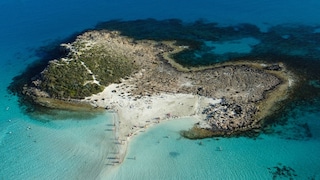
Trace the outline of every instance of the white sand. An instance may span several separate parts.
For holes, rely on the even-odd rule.
[[[104,91],[100,93],[87,98],[85,99],[96,106],[105,108],[108,107],[115,112],[114,125],[116,139],[115,143],[119,144],[119,154],[117,158],[121,164],[126,154],[127,145],[132,136],[136,135],[137,133],[142,132],[148,127],[159,123],[165,120],[184,117],[192,117],[196,118],[200,121],[204,119],[204,115],[202,115],[202,108],[210,104],[220,103],[219,99],[208,98],[200,97],[196,95],[186,94],[166,94],[162,93],[157,95],[147,96],[143,96],[140,98],[135,98],[126,93],[130,87],[124,83],[119,84],[112,84],[106,87]],[[127,87],[122,89],[121,87]],[[115,90],[117,92],[111,92]]]

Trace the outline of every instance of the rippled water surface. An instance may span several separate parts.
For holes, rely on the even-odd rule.
[[[174,1],[128,1],[124,0],[118,1],[79,1],[0,0],[0,18],[1,22],[0,35],[0,81],[0,179],[177,179],[320,179],[320,110],[319,106],[320,78],[319,70],[320,48],[320,16],[318,12],[320,1],[314,0],[303,2],[297,0],[287,1],[252,1],[246,0],[234,1],[200,0],[196,2]],[[137,38],[160,38],[176,37],[196,39],[204,44],[198,44],[196,51],[188,52],[180,57],[181,63],[196,65],[241,58],[260,59],[272,62],[283,61],[303,78],[298,90],[283,109],[268,119],[269,124],[264,133],[254,139],[245,137],[192,140],[183,139],[179,135],[179,130],[188,128],[194,122],[189,119],[174,120],[153,127],[135,138],[129,148],[128,155],[121,167],[110,167],[108,156],[115,152],[112,132],[109,125],[113,123],[112,114],[74,114],[67,112],[51,112],[50,115],[44,114],[27,113],[26,107],[22,107],[17,96],[10,94],[7,89],[13,78],[22,74],[34,62],[43,62],[59,55],[55,53],[59,43],[72,40],[73,36],[85,30],[97,27],[106,29],[105,24],[111,29],[120,30]],[[29,74],[40,72],[41,69],[29,68]],[[177,22],[183,22],[183,28],[177,26]]]

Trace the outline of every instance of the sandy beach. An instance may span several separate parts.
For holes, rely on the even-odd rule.
[[[69,103],[76,108],[78,104],[90,104],[89,109],[99,110],[104,109],[115,113],[112,129],[115,133],[115,143],[119,145],[117,154],[114,158],[116,163],[121,163],[125,156],[128,143],[133,136],[144,131],[148,127],[159,123],[165,120],[184,117],[192,117],[198,120],[193,128],[181,136],[192,139],[218,136],[229,136],[247,131],[255,130],[259,131],[262,124],[261,120],[270,113],[276,102],[285,98],[291,86],[290,73],[282,63],[265,64],[261,62],[241,61],[221,63],[206,67],[184,68],[174,62],[173,55],[190,47],[177,45],[174,41],[170,42],[159,42],[147,40],[137,41],[122,35],[117,31],[89,31],[79,36],[73,43],[61,45],[69,55],[65,58],[58,61],[53,60],[42,74],[42,79],[33,80],[31,87],[24,87],[24,93],[33,99],[36,103],[52,108],[63,107],[61,102]],[[61,68],[65,74],[65,79],[61,80],[60,84],[55,81],[57,73],[61,74]],[[81,70],[82,76],[74,73],[73,66]],[[69,85],[75,83],[69,79],[77,79],[77,86]]]
[[[123,162],[124,157],[125,158],[127,146],[131,138],[137,134],[145,131],[149,127],[170,119],[185,117],[192,117],[198,119],[199,121],[203,121],[205,116],[201,113],[204,107],[208,106],[210,104],[215,104],[220,102],[220,99],[201,97],[197,95],[185,94],[174,94],[162,93],[150,96],[143,96],[139,98],[131,96],[123,91],[128,89],[119,87],[127,87],[127,84],[124,82],[120,84],[112,84],[105,88],[103,92],[87,97],[84,101],[90,102],[93,106],[105,108],[111,112],[114,112],[114,122],[113,127],[115,134],[115,143],[119,145],[117,159],[119,159],[119,163]]]

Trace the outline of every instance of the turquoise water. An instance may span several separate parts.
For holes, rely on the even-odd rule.
[[[1,144],[1,178],[6,179],[90,179],[98,176],[101,171],[106,168],[107,160],[107,154],[111,153],[113,149],[108,145],[112,145],[112,139],[113,133],[110,131],[106,131],[108,120],[105,119],[109,117],[105,116],[87,120],[76,120],[72,119],[60,121],[39,122],[35,121],[31,121],[26,117],[12,119],[5,124],[8,127],[2,131]]]
[[[182,119],[164,123],[156,127],[152,128],[147,132],[138,136],[132,143],[128,156],[122,167],[120,167],[116,175],[110,177],[113,179],[194,179],[272,179],[273,175],[273,167],[278,165],[289,166],[295,170],[295,179],[319,179],[319,161],[320,159],[318,151],[320,147],[319,139],[320,135],[316,128],[311,130],[316,135],[307,141],[297,141],[285,139],[278,136],[261,135],[258,139],[242,138],[225,138],[194,140],[188,140],[184,139],[179,136],[179,131],[191,124],[187,119]],[[319,124],[319,114],[309,115],[309,118],[313,118],[314,122]]]
[[[20,106],[17,97],[8,93],[7,89],[13,78],[25,70],[27,66],[43,57],[50,46],[78,32],[93,28],[97,23],[114,19],[130,20],[151,18],[162,19],[178,18],[186,22],[192,22],[199,19],[210,22],[218,22],[220,27],[232,24],[245,23],[255,24],[263,32],[267,32],[269,28],[279,24],[286,24],[297,23],[308,26],[319,25],[320,16],[318,12],[320,1],[312,0],[303,3],[297,0],[289,1],[257,1],[253,2],[248,0],[230,1],[201,0],[196,2],[174,1],[147,1],[143,0],[133,1],[124,0],[118,1],[71,1],[51,0],[45,1],[33,0],[0,0],[0,7],[0,70],[1,74],[0,95],[0,179],[95,179],[107,175],[106,179],[259,179],[286,178],[275,174],[278,166],[288,178],[290,174],[295,179],[320,179],[320,112],[318,104],[308,104],[307,108],[298,107],[289,111],[295,112],[284,117],[285,123],[274,125],[271,132],[260,135],[257,139],[243,138],[224,138],[193,141],[180,138],[178,132],[181,128],[187,128],[190,122],[172,121],[156,126],[133,140],[129,148],[128,157],[120,168],[110,168],[107,157],[114,152],[113,134],[108,125],[112,120],[112,114],[101,114],[94,116],[79,115],[75,116],[69,114],[67,119],[59,120],[67,112],[61,112],[51,116],[34,116],[26,115]],[[302,50],[291,49],[289,45],[284,51],[296,55],[312,56],[318,52],[307,54]],[[248,52],[255,43],[243,41],[244,45],[240,48],[234,45],[241,52]],[[316,83],[309,83],[315,94],[319,92]],[[314,37],[314,46],[320,48],[319,40]],[[315,75],[310,82],[318,82],[320,77]],[[283,39],[290,38],[290,34],[280,34]],[[304,34],[304,28],[295,33]],[[285,167],[289,167],[294,170],[284,171]],[[302,65],[308,61],[297,62]],[[226,46],[220,52],[230,48]],[[305,45],[296,44],[301,47]],[[106,172],[108,168],[112,170]]]

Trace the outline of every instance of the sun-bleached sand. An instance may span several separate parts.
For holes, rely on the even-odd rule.
[[[80,85],[74,90],[70,91],[69,96],[57,98],[44,91],[40,85],[43,83],[59,97],[69,93],[56,92],[51,83],[44,78],[37,81],[33,81],[33,85],[25,88],[24,93],[31,97],[37,103],[47,107],[56,108],[71,108],[81,110],[78,106],[85,104],[90,111],[94,109],[90,105],[94,106],[96,110],[104,109],[114,113],[114,121],[111,125],[115,133],[115,143],[119,146],[115,162],[120,164],[125,156],[128,142],[134,135],[145,130],[149,126],[157,124],[164,120],[185,117],[194,117],[198,121],[190,131],[182,133],[183,136],[192,139],[216,136],[229,136],[247,131],[257,130],[261,128],[263,118],[268,115],[278,99],[286,96],[289,91],[289,75],[283,63],[269,64],[260,64],[264,62],[241,61],[218,64],[207,67],[187,68],[180,66],[172,59],[174,54],[184,50],[187,46],[179,46],[174,42],[160,42],[144,40],[136,41],[128,37],[122,36],[120,32],[114,31],[90,31],[78,36],[75,42],[65,45],[65,50],[68,54],[69,59],[62,59],[59,68],[63,65],[68,73],[70,63],[63,63],[67,61],[75,61],[84,69],[86,76],[79,80]],[[105,91],[90,96],[90,90],[97,86],[101,89]],[[94,65],[91,58],[93,54],[97,55],[99,65]],[[76,99],[72,99],[70,95],[80,91]],[[58,61],[52,61],[54,70]],[[89,53],[85,57],[79,58],[84,53]],[[84,85],[91,84],[91,89]],[[47,79],[51,79],[50,73]],[[124,75],[118,77],[119,73]],[[64,87],[64,83],[59,85]]]
[[[136,97],[132,96],[128,93],[125,93],[125,88],[121,89],[120,87],[128,87],[128,85],[124,83],[112,84],[105,88],[103,92],[91,96],[86,98],[85,101],[89,102],[96,107],[102,107],[115,113],[114,118],[115,142],[119,147],[118,158],[120,163],[122,162],[125,156],[128,143],[133,136],[143,131],[150,126],[155,125],[165,120],[186,117],[193,117],[200,121],[205,119],[203,114],[201,113],[203,108],[211,104],[219,103],[221,99],[208,98],[190,94],[177,94],[161,93],[156,95]]]

